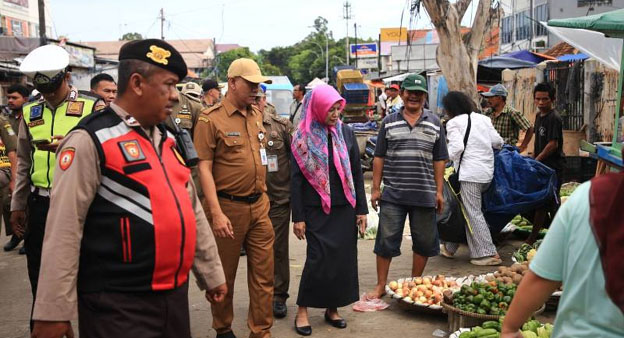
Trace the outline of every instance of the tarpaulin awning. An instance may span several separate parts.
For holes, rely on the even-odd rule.
[[[418,74],[416,73],[404,73],[402,74],[396,75],[391,77],[385,78],[383,80],[384,83],[389,84],[393,82],[401,82],[408,76],[414,74]]]
[[[619,71],[622,52],[623,40],[618,38],[612,38],[606,37],[603,33],[591,30],[560,27],[555,27],[550,25],[551,20],[548,24],[541,22],[550,32],[587,55],[596,59],[603,64],[608,67]]]
[[[584,60],[589,58],[589,56],[583,53],[580,53],[576,54],[567,54],[557,57],[557,60],[562,61],[575,61]]]
[[[519,50],[521,51],[517,51],[501,55],[503,57],[508,57],[535,63],[540,63],[546,60],[554,60],[555,58],[545,55],[537,53],[532,52],[527,50]]]
[[[478,65],[482,67],[498,69],[510,69],[531,68],[535,67],[536,63],[532,62],[509,57],[499,56],[495,56],[493,57],[489,57],[478,62]]]
[[[553,19],[548,21],[548,26],[581,29],[589,30],[603,33],[605,36],[610,37],[624,38],[624,9],[620,9],[612,11],[583,17],[563,19]]]

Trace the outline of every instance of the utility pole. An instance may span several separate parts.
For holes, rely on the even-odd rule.
[[[45,14],[45,0],[38,0],[38,4],[39,24],[40,46],[46,45],[47,43],[46,33]]]
[[[349,65],[350,51],[349,38],[348,33],[349,21],[352,17],[351,16],[351,4],[347,1],[346,1],[343,6],[344,8],[343,13],[343,17],[346,21],[346,64]]]
[[[358,47],[357,42],[358,44],[357,37],[357,23],[354,23],[354,27],[355,43],[355,68],[358,69]]]
[[[529,37],[529,46],[528,50],[531,51],[533,51],[532,44],[534,33],[534,9],[533,0],[530,0],[530,14]]]
[[[326,83],[329,83],[328,67],[329,63],[329,59],[328,44],[328,35],[326,31],[325,34],[326,46],[325,53],[325,58],[326,56],[325,65],[325,73]]]
[[[165,39],[164,34],[164,24],[165,20],[164,15],[164,10],[162,7],[160,10],[160,18],[159,16],[161,23],[161,39],[163,40]]]

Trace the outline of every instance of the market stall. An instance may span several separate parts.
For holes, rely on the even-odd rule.
[[[613,139],[611,144],[596,144],[594,156],[599,160],[596,175],[610,171],[622,171],[624,167],[622,160],[622,144],[624,140],[622,126],[622,90],[624,74],[624,45],[622,41],[624,37],[624,9],[585,17],[549,20],[547,26],[554,33],[566,39],[569,43],[585,53],[618,70],[619,77]],[[572,36],[567,29],[572,29],[577,33]]]

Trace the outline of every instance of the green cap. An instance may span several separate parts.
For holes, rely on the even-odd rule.
[[[401,88],[402,89],[417,91],[421,91],[427,93],[428,93],[427,88],[427,84],[426,79],[422,76],[417,74],[413,74],[408,76],[402,81]]]

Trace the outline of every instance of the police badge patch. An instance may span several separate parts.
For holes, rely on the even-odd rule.
[[[138,140],[131,140],[129,141],[123,141],[118,143],[125,158],[127,162],[134,162],[144,160],[145,156],[141,149]]]
[[[30,110],[30,120],[37,120],[42,118],[43,114],[43,105],[41,104],[39,105],[33,106]]]
[[[68,169],[71,165],[73,161],[75,154],[75,148],[70,147],[62,150],[59,157],[59,167],[64,171]]]
[[[83,115],[84,103],[85,102],[79,101],[70,101],[68,104],[66,114],[68,116],[74,116],[79,117]]]

